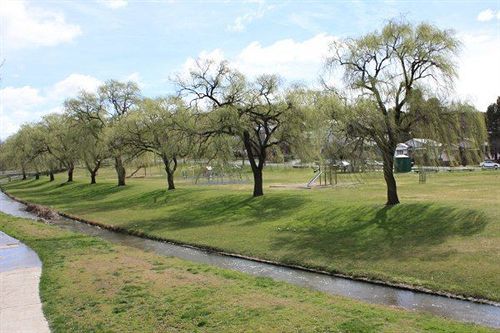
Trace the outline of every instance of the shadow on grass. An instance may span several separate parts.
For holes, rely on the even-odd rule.
[[[12,190],[12,189],[16,190],[17,189],[32,189],[40,187],[49,183],[49,181],[45,179],[43,179],[37,180],[33,178],[34,179],[20,180],[16,180],[5,184],[6,186],[4,187],[7,187]]]
[[[76,182],[63,187],[43,181],[46,185],[29,194],[25,199],[58,207],[70,208],[70,212],[77,215],[105,213],[108,220],[123,227],[169,238],[169,232],[188,230],[199,238],[210,239],[211,235],[203,232],[217,233],[225,237],[241,237],[238,227],[255,228],[255,235],[246,240],[258,247],[264,246],[271,251],[290,254],[282,260],[293,262],[296,258],[327,261],[336,259],[373,260],[425,255],[427,260],[433,260],[432,246],[445,242],[449,238],[459,236],[467,237],[481,232],[487,224],[487,219],[480,211],[422,203],[403,204],[392,207],[348,204],[342,205],[327,204],[323,201],[315,201],[310,196],[276,193],[253,199],[247,193],[203,191],[197,188],[183,188],[173,192],[157,189],[147,191],[133,184],[121,187],[108,183],[90,185]],[[129,214],[125,221],[113,221],[113,211]],[[435,253],[443,260],[451,251]],[[216,228],[195,230],[208,226],[216,226]],[[271,224],[278,221],[278,226]],[[235,239],[235,243],[242,240]]]
[[[461,236],[465,237],[473,235],[483,231],[488,221],[480,211],[432,205],[433,204],[403,204],[393,207],[363,207],[333,208],[329,210],[327,215],[318,215],[314,219],[295,228],[282,230],[274,238],[271,250],[285,250],[293,255],[286,259],[291,260],[295,257],[307,258],[376,260],[390,258],[402,258],[408,256],[415,256],[418,251],[428,252],[428,247],[442,243],[450,237]]]
[[[291,214],[311,199],[301,196],[287,196],[270,194],[264,197],[252,198],[249,194],[233,192],[224,193],[196,188],[181,188],[174,191],[167,191],[163,188],[146,191],[132,184],[120,188],[111,183],[86,184],[78,182],[68,183],[63,186],[58,182],[50,183],[43,181],[42,186],[33,191],[33,185],[38,183],[22,184],[11,184],[7,190],[29,201],[64,209],[75,215],[82,215],[106,213],[109,221],[113,211],[131,210],[132,214],[141,212],[145,214],[138,214],[139,218],[129,222],[125,221],[112,221],[117,224],[127,228],[136,229],[150,233],[194,228],[212,225],[237,225],[251,226],[274,221]],[[163,211],[165,217],[157,218]]]
[[[128,190],[130,187],[119,187],[108,183],[88,184],[76,182],[66,183],[68,182],[49,182],[44,180],[34,181],[36,180],[21,184],[10,184],[6,187],[7,191],[26,199],[29,201],[34,199],[36,203],[54,206],[64,205],[76,201],[82,202],[89,201],[89,202],[102,200],[114,193]]]
[[[189,191],[179,191],[166,193],[166,190],[160,189],[152,190],[145,192],[137,192],[133,185],[128,185],[125,187],[112,186],[108,184],[104,184],[103,191],[97,190],[97,193],[90,192],[90,193],[76,196],[74,200],[79,200],[78,204],[71,204],[71,213],[76,214],[103,213],[109,213],[113,211],[127,210],[144,212],[144,216],[150,215],[150,211],[160,210],[174,205],[181,209],[189,209],[190,200],[185,198],[189,195]],[[61,198],[62,203],[67,199]],[[97,201],[106,200],[103,202],[97,202]],[[118,195],[113,196],[114,192]],[[51,196],[49,195],[49,201]]]
[[[229,194],[204,199],[197,202],[185,200],[183,205],[176,204],[176,211],[170,211],[165,218],[157,219],[148,219],[131,222],[122,226],[127,228],[138,229],[144,232],[149,233],[153,233],[173,231],[216,225],[220,225],[226,228],[241,226],[254,226],[259,229],[259,224],[276,221],[296,211],[306,203],[307,199],[303,197],[289,196],[270,196],[257,198],[253,198],[246,194]],[[189,197],[187,192],[185,197]]]

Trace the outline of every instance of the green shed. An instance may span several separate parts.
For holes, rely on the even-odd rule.
[[[395,161],[394,166],[395,172],[400,173],[409,172],[412,170],[411,159],[406,155],[396,155],[395,157]]]

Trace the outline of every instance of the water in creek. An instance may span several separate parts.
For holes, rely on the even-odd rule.
[[[300,286],[309,288],[335,295],[340,295],[354,299],[372,303],[400,307],[405,309],[425,312],[456,320],[475,323],[500,329],[500,306],[482,304],[439,296],[366,282],[331,276],[326,274],[316,273],[294,268],[290,268],[233,257],[191,248],[114,232],[69,219],[61,218],[52,221],[52,223],[69,230],[96,236],[115,243],[154,252],[161,255],[177,257],[183,259],[238,271],[257,276],[266,277]],[[0,211],[12,215],[25,218],[38,219],[35,215],[25,211],[25,206],[11,199],[0,191]]]

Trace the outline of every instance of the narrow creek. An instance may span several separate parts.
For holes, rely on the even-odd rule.
[[[495,328],[500,328],[500,306],[482,304],[393,287],[306,271],[296,268],[291,268],[218,254],[201,250],[114,232],[66,218],[59,218],[50,222],[65,229],[99,237],[112,242],[153,252],[161,255],[177,257],[183,259],[238,271],[256,276],[266,277],[300,286],[371,303],[398,307],[410,310],[425,312],[455,320],[474,323]],[[39,219],[36,215],[27,212],[24,205],[13,200],[0,191],[0,211],[14,216],[33,219]]]

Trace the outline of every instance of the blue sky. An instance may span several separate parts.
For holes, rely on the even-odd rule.
[[[197,56],[229,59],[236,68],[251,76],[264,72],[278,72],[289,82],[299,81],[315,85],[324,60],[328,53],[328,45],[333,39],[361,35],[381,27],[386,20],[403,15],[412,22],[426,21],[447,29],[454,29],[465,45],[460,60],[460,78],[457,82],[454,97],[469,100],[482,110],[500,94],[500,0],[490,1],[133,1],[129,0],[97,1],[56,1],[0,0],[0,58],[6,60],[0,71],[1,139],[14,132],[22,122],[38,120],[42,115],[51,112],[61,112],[61,101],[76,94],[79,89],[93,90],[103,81],[111,78],[123,80],[130,79],[138,82],[145,96],[154,96],[172,93],[174,88],[168,79],[176,73],[183,72]]]

